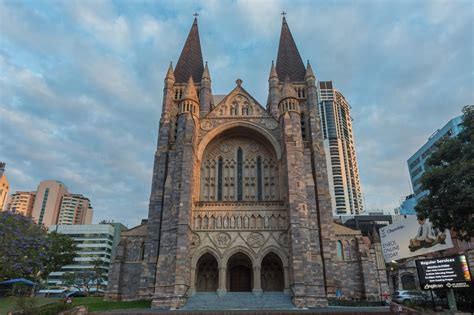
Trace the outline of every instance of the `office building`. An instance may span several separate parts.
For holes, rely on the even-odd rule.
[[[33,208],[35,197],[35,192],[21,191],[17,191],[9,196],[7,204],[4,211],[8,211],[21,214],[27,217],[31,217],[32,215]]]
[[[416,213],[415,209],[416,203],[416,199],[414,195],[415,194],[411,194],[405,197],[405,198],[398,209],[398,213],[401,215],[415,215]]]
[[[341,215],[347,215],[362,214],[364,209],[358,167],[355,148],[355,143],[352,126],[352,119],[350,115],[351,107],[343,95],[333,87],[332,81],[319,81],[319,88],[320,97],[319,110],[321,117],[321,124],[324,139],[323,141],[326,154],[326,160],[328,171],[328,176],[331,194],[333,213],[334,216]]]
[[[86,197],[80,194],[71,194],[65,184],[56,180],[45,180],[40,183],[37,189],[35,200],[33,205],[32,216],[36,223],[42,224],[46,227],[58,224],[62,225],[87,224],[92,224],[93,209],[90,200]]]
[[[452,119],[441,128],[436,131],[429,137],[427,142],[410,157],[407,162],[412,186],[416,203],[427,194],[427,191],[423,190],[421,183],[421,178],[426,168],[425,163],[435,148],[438,141],[446,137],[453,137],[459,134],[462,128],[462,115]]]
[[[6,205],[9,191],[10,189],[9,183],[4,173],[5,167],[6,164],[4,162],[0,162],[0,211],[4,209]]]
[[[63,196],[59,212],[58,224],[61,225],[87,224],[91,224],[92,220],[93,210],[89,199],[81,194],[68,194]]]
[[[99,284],[99,291],[104,291],[108,282],[108,275],[111,258],[115,253],[116,246],[120,240],[120,234],[122,230],[126,230],[125,226],[119,223],[110,223],[106,224],[70,225],[50,225],[48,230],[70,236],[78,246],[77,256],[73,264],[63,266],[60,271],[53,272],[48,276],[47,284],[54,286],[62,286],[62,273],[89,270],[93,268],[94,261],[98,259],[102,260],[102,264],[101,268],[104,281]]]
[[[39,224],[43,224],[45,227],[49,227],[50,225],[57,224],[58,220],[59,212],[63,196],[68,194],[68,190],[65,184],[59,181],[55,180],[45,180],[40,183],[36,191],[36,195],[35,200],[33,207],[32,216],[35,222]]]

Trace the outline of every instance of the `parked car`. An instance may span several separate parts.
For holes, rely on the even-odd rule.
[[[392,301],[397,302],[395,303],[406,304],[411,302],[420,303],[424,303],[428,301],[428,298],[423,292],[417,291],[401,290],[399,291],[395,291],[393,295],[392,296]]]
[[[84,292],[78,291],[71,291],[73,292],[68,292],[65,296],[66,298],[71,297],[86,297],[86,294]]]

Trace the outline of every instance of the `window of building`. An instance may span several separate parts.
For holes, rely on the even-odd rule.
[[[218,161],[218,172],[217,191],[217,199],[218,201],[222,201],[222,196],[223,172],[223,159],[221,156]]]
[[[263,200],[262,199],[262,167],[261,158],[259,155],[257,158],[257,196],[259,201]]]
[[[240,147],[237,151],[237,200],[240,201],[242,200],[242,171],[243,157],[243,153],[241,148]]]
[[[336,244],[337,244],[337,259],[341,261],[344,260],[343,246],[341,241],[339,239]]]

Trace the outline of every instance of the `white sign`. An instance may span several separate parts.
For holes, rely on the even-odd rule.
[[[424,220],[417,220],[416,216],[411,217],[384,227],[379,230],[382,246],[382,250],[385,261],[388,262],[405,258],[412,257],[446,249],[454,247],[449,230],[442,232],[432,226],[428,219]]]

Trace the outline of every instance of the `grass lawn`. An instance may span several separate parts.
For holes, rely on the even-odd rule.
[[[151,301],[142,300],[138,301],[117,301],[119,302],[111,301],[103,301],[103,297],[78,297],[73,299],[73,305],[76,306],[83,305],[88,307],[89,311],[102,311],[106,310],[129,309],[150,309],[151,305]]]
[[[7,313],[8,311],[12,311],[16,309],[16,302],[17,298],[15,297],[3,297],[1,298],[0,299],[0,314],[3,315]],[[51,298],[37,297],[36,299],[35,297],[36,303],[36,305],[40,306],[43,305],[53,303],[60,299],[56,298]]]

